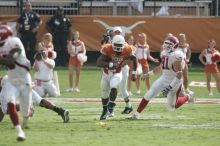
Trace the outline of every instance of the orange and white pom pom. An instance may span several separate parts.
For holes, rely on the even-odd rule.
[[[57,57],[57,53],[54,51],[49,51],[47,52],[48,54],[47,53],[48,58],[53,59],[55,59]]]
[[[220,61],[220,53],[218,52],[217,52],[213,54],[212,58],[211,58],[213,62],[217,62]]]
[[[83,63],[87,61],[87,56],[82,53],[80,53],[77,55],[77,59],[81,62],[83,62]]]

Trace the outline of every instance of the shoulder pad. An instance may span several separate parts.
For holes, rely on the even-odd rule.
[[[177,51],[174,51],[174,55],[176,59],[180,61],[184,59],[184,55],[182,51],[178,50],[175,50]]]
[[[166,56],[166,51],[163,50],[160,54],[161,59],[165,54]]]
[[[126,51],[128,53],[132,53],[132,47],[129,45],[125,44],[124,47],[124,51]]]
[[[10,40],[8,40],[9,42],[8,41],[9,45],[9,46],[11,49],[16,48],[21,48],[22,45],[23,47],[23,45],[21,41],[18,37],[10,37]]]
[[[107,44],[103,45],[100,51],[103,55],[105,55],[109,54],[109,53],[112,48],[111,49],[111,44]]]

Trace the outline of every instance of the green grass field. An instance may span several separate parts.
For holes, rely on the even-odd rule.
[[[219,146],[220,142],[220,121],[219,104],[186,104],[179,109],[173,112],[168,111],[165,104],[150,104],[143,113],[141,120],[131,120],[127,119],[127,115],[120,114],[124,107],[124,103],[119,102],[115,109],[116,110],[115,117],[107,120],[103,126],[97,124],[102,108],[101,103],[91,102],[75,102],[71,103],[55,103],[70,110],[70,123],[63,123],[61,117],[58,117],[57,114],[49,110],[38,107],[36,107],[34,116],[30,120],[29,125],[30,129],[25,129],[27,140],[21,143],[16,143],[16,138],[15,131],[7,115],[0,124],[0,146],[12,146],[16,145],[21,146],[100,146],[106,145],[107,146],[113,145],[118,146],[178,146]],[[100,78],[100,71],[92,67],[88,67],[82,71],[80,85],[81,93],[66,93],[65,90],[68,86],[68,71],[62,67],[57,69],[59,77],[61,92],[61,98],[100,98],[100,92],[99,84]],[[206,88],[191,87],[190,89],[194,91],[197,98],[218,98],[216,89],[213,88],[214,96],[210,97]],[[205,81],[205,77],[202,71],[197,69],[192,69],[189,74],[189,81]],[[141,96],[132,95],[132,98],[141,98],[144,93],[143,91]],[[133,103],[134,110],[137,108],[138,103]],[[157,77],[158,76],[153,76],[152,83]],[[144,85],[142,85],[142,91],[146,90],[145,89]],[[135,92],[135,86],[133,86],[132,91]],[[3,75],[3,70],[0,74]]]
[[[142,117],[144,119],[137,121],[126,119],[126,115],[122,115],[119,113],[123,110],[124,104],[119,104],[116,109],[115,117],[106,121],[106,125],[101,126],[97,125],[100,112],[101,112],[100,103],[73,103],[62,105],[70,110],[71,114],[70,115],[71,120],[70,123],[62,124],[62,119],[52,112],[41,108],[36,108],[34,116],[29,122],[30,129],[25,130],[27,138],[26,142],[17,143],[15,139],[15,132],[10,122],[9,117],[6,117],[0,125],[0,129],[1,133],[0,138],[0,146],[12,146],[16,145],[27,146],[86,146],[104,146],[102,145],[130,146],[134,145],[139,146],[186,146],[219,146],[220,140],[220,122],[219,105],[215,104],[203,104],[185,105],[174,112],[167,111],[166,106],[162,104],[152,104],[143,112]],[[137,105],[135,102],[135,108]]]
[[[58,70],[58,74],[59,78],[62,97],[69,98],[75,98],[73,97],[82,98],[99,98],[100,96],[100,70],[99,70],[96,68],[89,66],[88,65],[86,69],[86,66],[82,72],[81,71],[80,83],[80,87],[79,87],[82,92],[78,93],[66,93],[65,90],[66,89],[68,88],[68,71],[59,68]],[[195,91],[195,96],[198,98],[216,98],[218,97],[216,88],[213,88],[213,90],[214,96],[208,96],[208,92],[207,88],[201,87],[200,88],[196,87],[190,87],[191,90]],[[206,81],[205,76],[201,68],[192,68],[189,73],[189,83],[192,81],[201,81],[205,82]],[[142,93],[141,96],[138,96],[134,95],[133,98],[139,98],[143,96],[146,90],[145,84],[143,83],[142,82],[141,89]],[[136,88],[134,82],[132,85],[132,92],[136,93]],[[155,75],[153,76],[152,77],[151,82],[158,78],[159,75]],[[214,82],[214,78],[212,78],[213,83]]]

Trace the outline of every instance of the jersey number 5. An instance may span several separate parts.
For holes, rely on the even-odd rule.
[[[169,70],[168,65],[168,57],[163,57],[162,60],[162,68],[165,69]]]

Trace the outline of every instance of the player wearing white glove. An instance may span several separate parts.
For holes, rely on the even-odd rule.
[[[162,70],[162,74],[153,84],[150,89],[144,96],[137,109],[137,111],[133,116],[134,119],[138,119],[140,116],[140,114],[144,109],[152,98],[159,94],[161,92],[163,93],[162,94],[168,98],[168,108],[172,110],[173,110],[179,107],[187,101],[192,101],[192,95],[187,95],[182,97],[178,97],[180,96],[179,94],[182,89],[182,74],[184,57],[182,52],[175,49],[178,44],[178,40],[176,37],[172,36],[166,39],[163,44],[163,50],[161,54],[162,61],[160,66],[154,69],[154,70],[147,73],[142,76],[142,79],[145,79],[154,73],[156,73],[160,71],[158,70]]]

